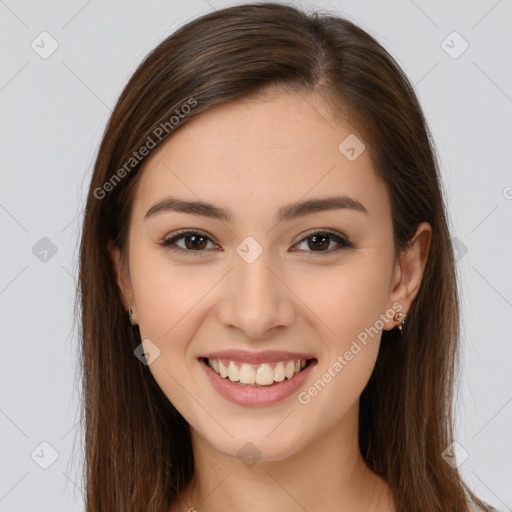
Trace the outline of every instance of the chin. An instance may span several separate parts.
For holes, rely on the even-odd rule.
[[[290,431],[290,426],[287,420],[282,421],[288,414],[293,415],[288,412],[277,421],[265,422],[265,429],[261,424],[255,425],[254,420],[247,418],[247,420],[239,419],[233,422],[225,421],[222,424],[226,431],[219,427],[219,435],[212,436],[212,422],[210,421],[205,425],[206,435],[199,429],[195,429],[197,434],[201,435],[212,446],[220,452],[229,457],[237,458],[248,467],[257,462],[270,462],[284,460],[294,455],[300,451],[311,441],[304,429],[304,425],[297,424],[297,432]]]

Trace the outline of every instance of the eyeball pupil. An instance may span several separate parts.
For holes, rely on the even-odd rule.
[[[197,235],[193,235],[186,237],[187,242],[188,241],[192,241],[190,246],[194,249],[203,248],[200,244],[204,242],[205,238],[203,236]]]
[[[314,235],[309,238],[313,241],[313,247],[320,248],[325,248],[325,242],[330,237],[324,236],[322,236]],[[328,246],[328,241],[327,243],[327,248]],[[311,244],[310,247],[311,249]]]

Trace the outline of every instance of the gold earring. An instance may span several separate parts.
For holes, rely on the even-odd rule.
[[[402,331],[405,320],[407,316],[406,314],[401,312],[397,312],[394,316],[394,320],[400,321],[400,322],[397,326],[400,332],[401,335],[402,333]]]

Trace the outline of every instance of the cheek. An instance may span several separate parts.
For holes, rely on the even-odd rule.
[[[354,338],[366,329],[374,326],[385,311],[389,293],[387,277],[389,273],[388,268],[384,261],[377,262],[368,254],[360,256],[359,261],[355,261],[335,267],[307,271],[297,275],[294,290],[310,311],[314,313],[318,320],[317,325],[323,325],[322,331],[332,347],[343,349]],[[382,322],[377,322],[377,329],[382,330]]]
[[[200,309],[199,302],[218,279],[212,270],[199,270],[199,266],[187,265],[177,265],[162,254],[141,251],[134,251],[131,261],[131,277],[141,334],[147,337],[162,341],[176,337],[176,332],[182,330],[182,324],[186,324],[190,314],[196,309]]]
[[[303,389],[298,397],[299,403],[303,405],[306,411],[324,410],[323,422],[327,425],[333,425],[356,404],[372,373],[379,353],[382,330],[384,326],[382,317],[386,315],[387,284],[385,268],[368,265],[363,266],[339,267],[335,270],[331,268],[323,279],[318,273],[314,287],[300,289],[297,293],[317,316],[315,323],[315,331],[321,334],[323,346],[314,379],[307,388]]]
[[[134,250],[130,257],[130,269],[141,338],[145,351],[153,355],[149,367],[154,379],[167,397],[189,422],[194,420],[194,404],[189,396],[200,396],[199,390],[195,389],[195,382],[201,369],[195,360],[189,360],[188,347],[201,323],[198,317],[201,307],[201,300],[216,281],[211,272],[196,272],[190,267],[173,264],[165,256],[152,251]]]
[[[389,273],[387,264],[382,257],[379,262],[369,254],[367,259],[361,258],[357,265],[349,265],[326,269],[325,276],[317,272],[314,280],[315,286],[306,287],[302,286],[297,293],[317,316],[316,329],[321,335],[323,345],[323,356],[318,366],[317,384],[314,389],[307,390],[305,400],[319,395],[318,405],[323,402],[326,408],[332,399],[339,407],[338,411],[345,410],[357,399],[364,388],[372,372],[378,355],[382,331],[385,319],[390,319],[386,307],[389,292],[387,277]]]

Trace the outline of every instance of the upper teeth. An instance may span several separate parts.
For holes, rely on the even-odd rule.
[[[234,361],[227,361],[219,359],[208,359],[209,366],[217,373],[233,382],[239,382],[245,384],[250,384],[269,385],[275,382],[281,382],[286,378],[290,379],[297,373],[301,371],[306,365],[306,359],[299,360],[281,361],[276,363],[274,368],[271,367],[271,363],[264,363],[257,365],[253,365],[246,363],[238,363]]]

